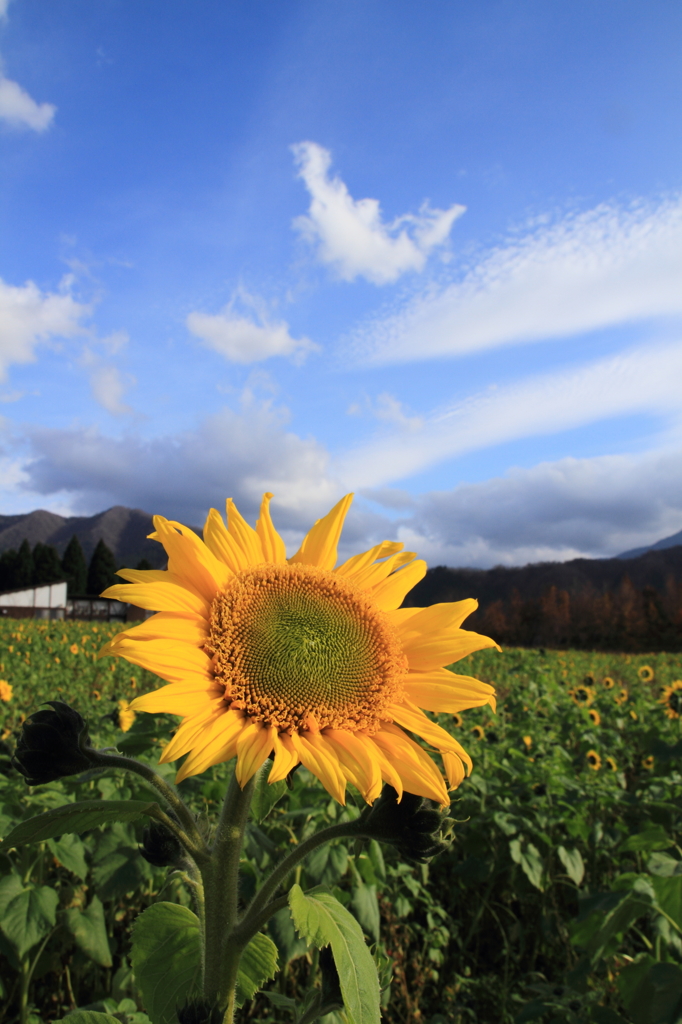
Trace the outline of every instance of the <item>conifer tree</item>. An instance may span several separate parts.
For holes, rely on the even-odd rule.
[[[0,590],[5,591],[9,591],[15,589],[15,584],[17,571],[18,552],[14,549],[9,549],[0,554]]]
[[[113,554],[101,538],[93,552],[88,570],[87,585],[87,593],[92,596],[99,596],[101,592],[111,586],[121,582],[116,575],[116,563]]]
[[[31,587],[33,584],[33,559],[31,549],[28,540],[24,539],[21,544],[18,553],[15,572],[15,588]]]
[[[68,597],[84,595],[86,591],[88,572],[86,560],[78,537],[74,534],[71,538],[64,553],[61,564],[62,570],[68,581]]]
[[[63,580],[64,576],[58,554],[54,546],[38,542],[33,549],[33,586],[52,584]]]

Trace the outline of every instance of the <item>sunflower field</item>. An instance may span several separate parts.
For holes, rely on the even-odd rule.
[[[397,1024],[524,1024],[676,1024],[682,1016],[682,658],[681,654],[627,655],[509,649],[502,654],[485,650],[458,663],[457,670],[495,684],[499,696],[496,716],[488,707],[438,719],[474,757],[474,772],[452,796],[449,847],[425,865],[404,860],[393,845],[336,843],[313,852],[294,879],[302,886],[327,885],[359,921],[381,972],[383,1020]],[[23,1024],[58,1021],[77,1008],[107,1012],[126,1024],[158,1024],[155,1009],[143,1001],[129,956],[131,929],[138,914],[159,901],[190,907],[190,880],[179,870],[156,867],[140,854],[145,821],[123,822],[0,852],[0,1021]],[[84,799],[150,799],[143,780],[128,773],[97,770],[31,788],[9,762],[23,721],[46,700],[63,699],[87,718],[93,745],[114,748],[154,765],[178,724],[178,717],[128,712],[129,700],[160,685],[156,678],[117,659],[95,659],[97,650],[118,631],[115,623],[0,621],[0,835],[42,811]],[[293,776],[292,788],[258,786],[245,849],[243,899],[247,899],[283,845],[298,843],[321,826],[359,815],[361,800],[340,807],[304,768]],[[270,929],[284,971],[244,1003],[238,1019],[295,1024],[294,1002],[316,975],[318,952],[308,952],[284,909],[271,920]],[[233,765],[223,763],[180,783],[179,791],[201,820],[215,820]],[[171,782],[181,761],[157,767]]]

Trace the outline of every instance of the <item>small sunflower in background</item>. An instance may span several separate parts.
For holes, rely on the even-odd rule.
[[[589,750],[586,755],[586,760],[588,765],[592,770],[596,771],[600,769],[602,765],[602,760],[598,752],[593,750]]]
[[[630,716],[633,721],[638,721],[638,715],[635,711],[631,709],[629,713]]]
[[[12,695],[13,691],[12,686],[5,680],[0,680],[0,701],[8,702],[12,699]]]
[[[641,764],[643,768],[649,771],[653,770],[655,762],[654,756],[650,755],[642,759]]]
[[[463,719],[461,715],[456,712],[452,717],[452,723],[454,727],[461,727],[463,724]]]
[[[664,706],[666,716],[671,719],[678,719],[682,713],[682,680],[677,680],[668,686],[662,688],[661,696],[658,702]]]
[[[601,717],[598,711],[594,708],[590,708],[588,712],[589,717],[591,721],[595,726],[599,726],[601,723]]]
[[[590,686],[581,685],[568,691],[571,698],[576,705],[588,707],[593,703],[596,697],[596,691]]]
[[[79,648],[77,644],[73,643],[70,647],[69,649],[71,654],[77,655],[79,652]]]
[[[602,679],[602,684],[605,689],[613,689],[615,685],[615,681],[611,676],[607,676]]]
[[[594,687],[595,683],[594,677],[590,673],[584,677],[583,681],[583,685],[587,687]]]
[[[485,738],[485,731],[483,727],[478,724],[471,729],[471,733],[473,737],[480,740]]]
[[[654,671],[652,667],[648,665],[642,665],[638,670],[638,676],[641,681],[647,683],[653,681],[655,675]]]
[[[528,751],[532,748],[532,737],[529,735],[524,735],[522,738],[524,745]]]
[[[98,689],[93,689],[91,692],[91,696],[96,700],[101,700],[101,693]]]
[[[610,756],[605,757],[605,764],[608,769],[613,772],[616,772],[618,768],[616,760]]]
[[[614,701],[620,706],[627,702],[629,695],[627,689],[621,688],[618,694],[614,695]]]

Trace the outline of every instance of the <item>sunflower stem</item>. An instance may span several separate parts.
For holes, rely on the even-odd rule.
[[[363,833],[360,819],[350,822],[343,822],[323,829],[307,838],[279,862],[257,892],[233,933],[234,940],[243,948],[273,915],[286,904],[286,898],[272,899],[277,890],[294,868],[310,853],[318,847],[337,838],[361,837]]]
[[[115,767],[138,774],[154,787],[166,802],[173,810],[186,831],[191,843],[189,851],[195,859],[202,859],[208,855],[208,851],[191,812],[179,795],[152,767],[134,758],[120,755],[108,754],[89,748],[88,752],[100,767]]]
[[[247,819],[256,781],[255,776],[241,789],[234,774],[230,781],[208,861],[201,866],[205,897],[204,958],[204,974],[203,983],[204,997],[225,1008],[224,1024],[232,1024],[238,968],[241,954],[246,944],[237,941],[234,933],[238,915],[239,862],[244,840]]]

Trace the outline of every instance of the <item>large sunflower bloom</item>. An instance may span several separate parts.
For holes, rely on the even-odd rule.
[[[406,594],[425,575],[426,564],[398,543],[386,541],[336,567],[337,545],[352,495],[346,496],[308,532],[298,552],[287,560],[284,542],[271,523],[268,493],[264,495],[255,531],[241,516],[231,499],[227,502],[228,528],[216,510],[210,510],[201,541],[190,528],[156,515],[152,537],[162,543],[169,558],[167,571],[119,570],[127,584],[111,587],[102,594],[157,612],[143,623],[118,633],[99,653],[124,658],[159,675],[169,684],[132,700],[129,710],[181,715],[184,720],[162,754],[160,764],[189,754],[178,772],[176,783],[236,756],[236,777],[242,788],[271,755],[270,783],[282,780],[300,763],[316,776],[335,799],[343,804],[348,781],[372,804],[383,784],[446,804],[450,801],[442,774],[428,753],[408,733],[415,734],[441,754],[450,789],[460,784],[472,761],[460,744],[422,711],[453,713],[494,702],[494,687],[470,677],[455,675],[443,667],[479,649],[497,646],[492,639],[460,629],[462,621],[478,606],[474,599],[423,608],[399,608]]]

